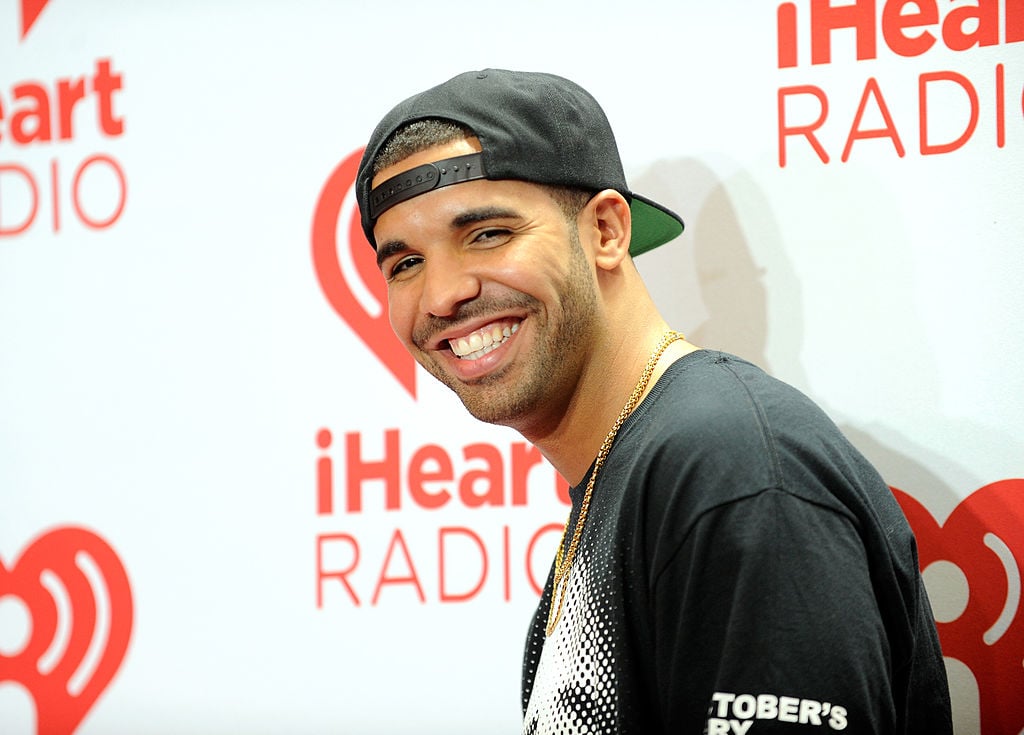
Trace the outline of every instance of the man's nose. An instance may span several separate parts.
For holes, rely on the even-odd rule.
[[[446,317],[453,315],[461,303],[477,298],[480,292],[480,278],[470,269],[462,258],[451,256],[434,257],[427,263],[423,291],[421,295],[421,307],[424,312],[435,316]]]

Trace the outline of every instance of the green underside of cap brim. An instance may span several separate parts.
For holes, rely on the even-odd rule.
[[[632,228],[630,254],[636,256],[668,242],[677,237],[683,232],[684,226],[681,220],[672,214],[634,195],[631,202]]]

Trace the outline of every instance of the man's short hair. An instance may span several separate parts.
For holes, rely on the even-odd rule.
[[[373,175],[378,175],[382,170],[399,163],[414,154],[429,148],[476,136],[474,132],[466,126],[445,119],[430,118],[413,121],[398,129],[382,146],[372,165]],[[538,184],[553,198],[568,222],[574,222],[577,216],[595,192],[575,187],[568,187]]]

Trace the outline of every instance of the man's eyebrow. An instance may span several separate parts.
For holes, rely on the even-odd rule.
[[[377,264],[378,268],[380,269],[384,261],[388,258],[409,249],[408,245],[403,240],[392,240],[384,243],[378,244],[376,256]]]
[[[458,214],[451,220],[451,228],[455,230],[466,226],[495,219],[517,219],[522,217],[521,213],[513,209],[493,206],[474,209]],[[376,258],[379,269],[385,260],[409,249],[408,244],[402,240],[393,240],[378,244]]]
[[[468,225],[478,223],[493,219],[508,219],[521,218],[522,216],[519,212],[513,209],[493,206],[469,210],[460,214],[453,218],[452,223],[453,230]]]

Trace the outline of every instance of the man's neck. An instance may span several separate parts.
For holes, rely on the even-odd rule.
[[[581,482],[636,386],[659,343],[669,329],[663,321],[643,331],[642,336],[635,335],[611,345],[599,352],[600,357],[590,362],[564,412],[554,425],[517,427],[526,439],[535,445],[560,474],[573,486]],[[698,349],[684,340],[679,340],[668,346],[655,366],[637,405],[641,402],[670,364],[683,355]]]

